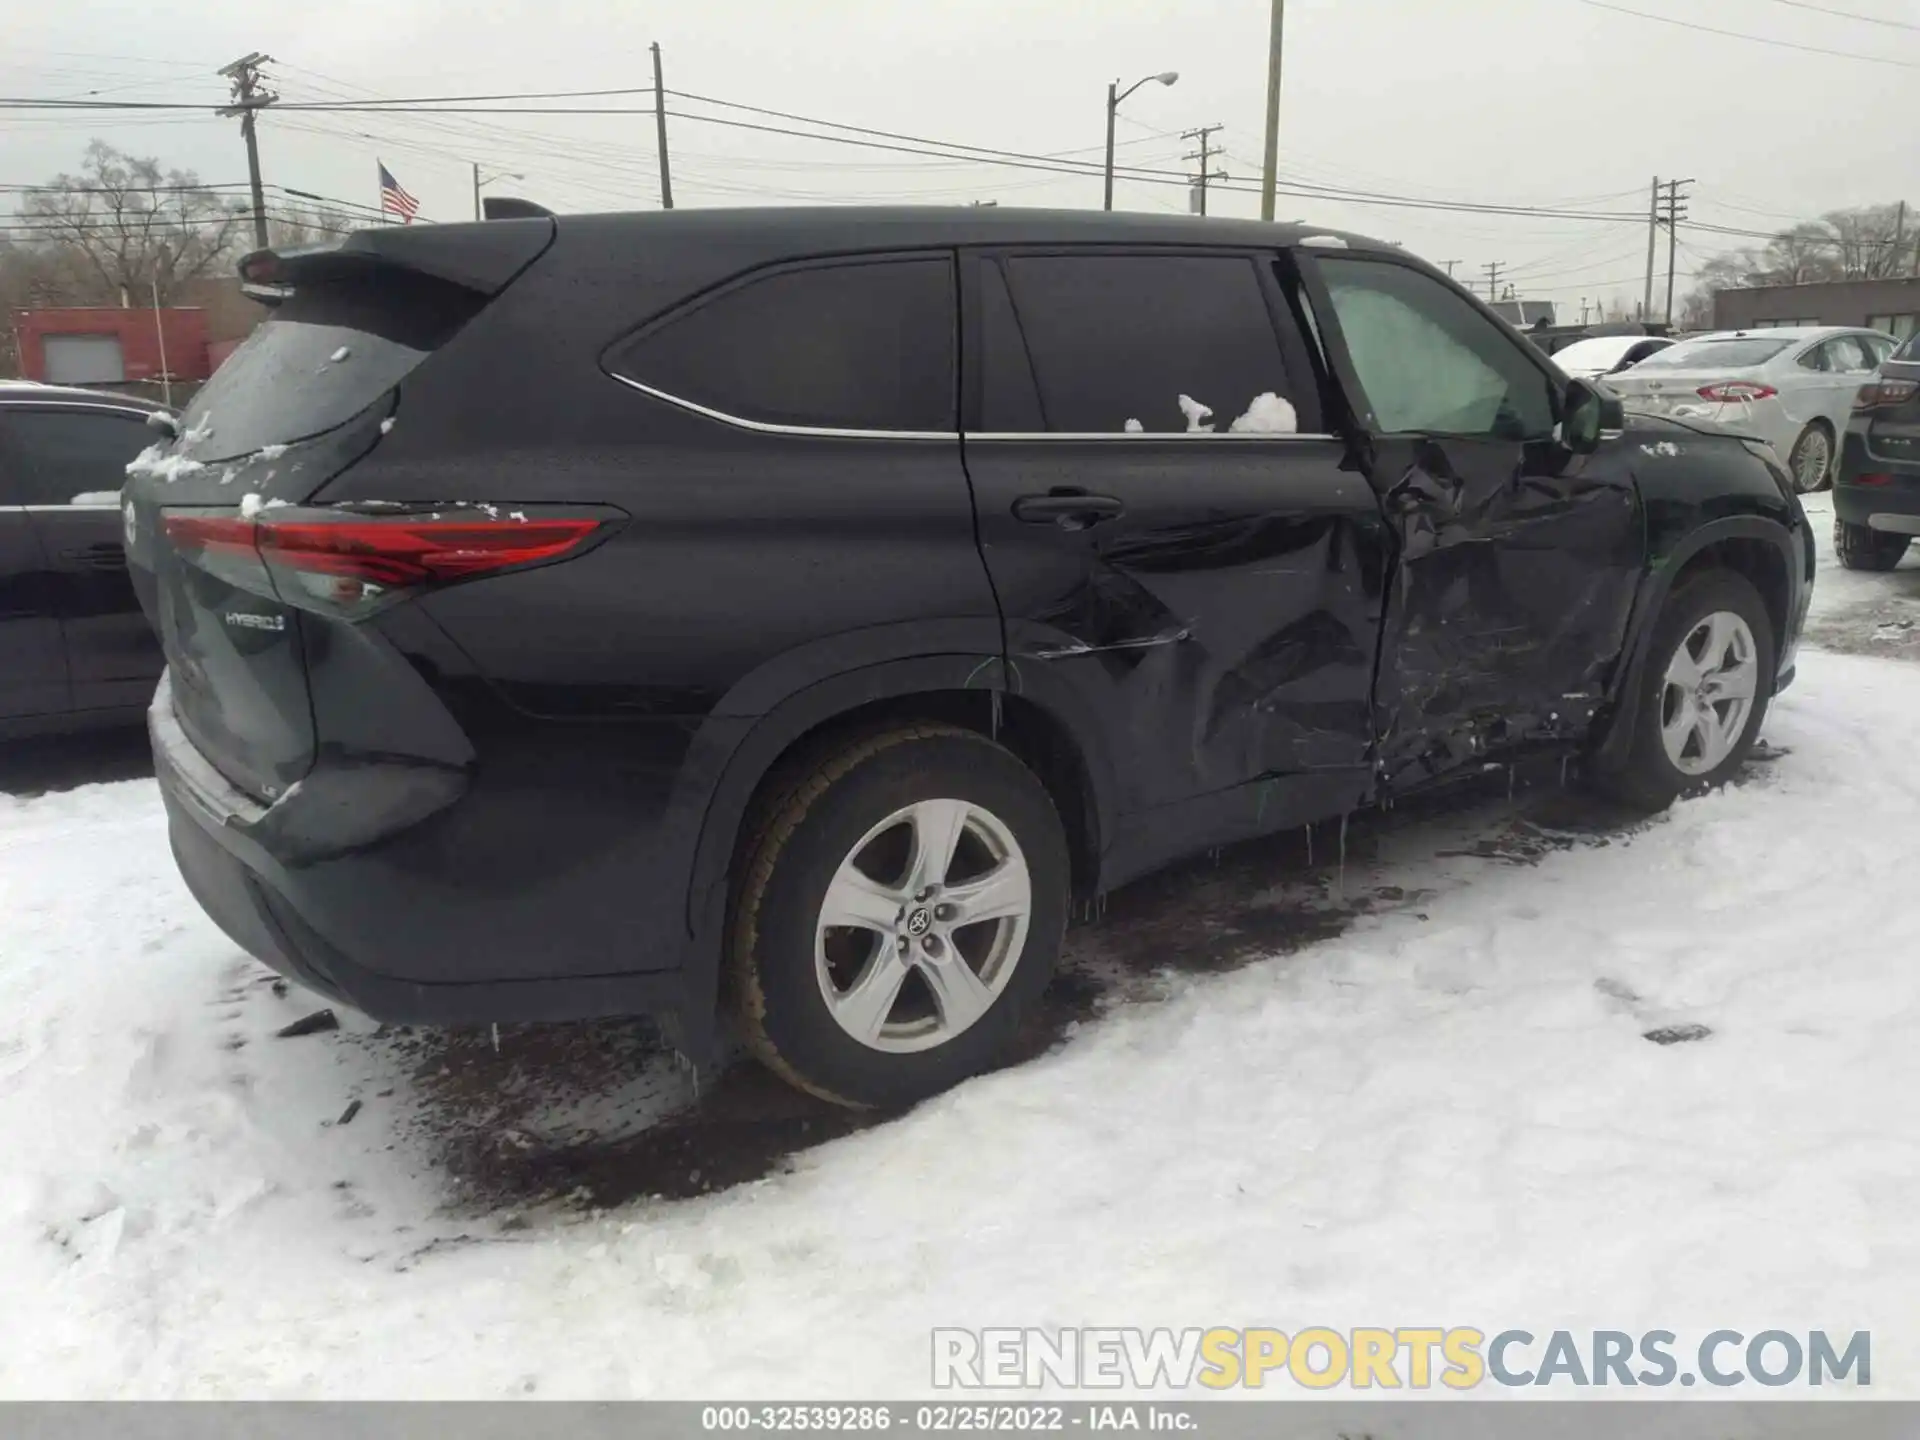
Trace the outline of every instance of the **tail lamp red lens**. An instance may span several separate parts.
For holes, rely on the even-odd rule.
[[[1864,412],[1884,407],[1899,406],[1911,400],[1920,389],[1920,382],[1909,380],[1883,380],[1864,383],[1856,394],[1853,407],[1856,412]]]
[[[557,558],[580,548],[603,524],[592,518],[462,520],[364,517],[277,519],[175,512],[164,516],[162,529],[174,546],[206,569],[233,583],[302,606],[358,615],[401,593]]]
[[[1700,397],[1716,403],[1738,403],[1768,399],[1779,393],[1775,388],[1758,382],[1740,381],[1729,381],[1709,384],[1698,388],[1697,393]]]

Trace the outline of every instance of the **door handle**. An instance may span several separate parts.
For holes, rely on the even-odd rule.
[[[1021,496],[1013,502],[1012,513],[1020,522],[1032,524],[1057,524],[1061,529],[1078,530],[1124,514],[1125,504],[1116,497],[1093,494],[1077,489],[1056,488],[1044,494]]]
[[[124,570],[127,564],[124,549],[119,545],[100,544],[91,546],[68,549],[59,552],[59,559],[87,568],[102,570]]]

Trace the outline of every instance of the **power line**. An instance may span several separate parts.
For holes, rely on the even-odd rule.
[[[1575,0],[1580,4],[1644,20],[1739,40],[1802,52],[1911,69],[1920,69],[1920,62],[1832,49],[1726,29],[1649,13],[1614,4],[1607,0]]]
[[[384,97],[368,101],[348,100],[289,103],[284,108],[311,111],[416,108],[430,112],[437,108],[474,103],[527,100],[604,98],[652,95],[653,86],[595,90],[411,97]],[[135,101],[114,101],[79,98],[23,97],[0,97],[0,108],[69,109],[200,110],[218,109],[221,102]],[[629,113],[588,109],[577,113]],[[523,113],[547,113],[540,110],[529,110]],[[496,113],[489,111],[473,111],[468,113]]]
[[[903,153],[977,159],[979,163],[1073,175],[1100,175],[1100,168],[1041,159],[1016,152],[991,151],[983,147],[966,147],[975,154],[955,157],[953,150],[929,150],[922,146],[950,144],[932,140],[910,145],[809,132],[680,111],[667,111],[670,117],[725,127]],[[1332,202],[1468,213],[1503,214],[1541,218],[1607,222],[1640,222],[1640,215],[1416,199],[1296,183],[1280,185],[1283,194]],[[1118,167],[1115,174],[1136,182],[1186,186],[1190,178],[1180,173],[1135,167]],[[1258,185],[1222,185],[1236,193],[1259,194]]]
[[[1864,23],[1911,31],[1920,31],[1920,24],[1884,17],[1861,14],[1812,3],[1808,0],[1771,0],[1771,2],[1792,8]]]

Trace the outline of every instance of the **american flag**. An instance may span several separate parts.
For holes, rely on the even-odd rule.
[[[419,202],[401,186],[384,164],[377,162],[379,171],[380,207],[383,213],[392,213],[400,215],[405,223],[410,223],[419,209]]]

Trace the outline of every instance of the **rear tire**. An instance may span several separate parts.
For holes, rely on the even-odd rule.
[[[1013,754],[972,731],[919,723],[857,740],[791,773],[760,812],[747,853],[731,922],[729,954],[735,998],[749,1045],[777,1074],[824,1099],[859,1108],[899,1108],[932,1096],[990,1067],[1009,1047],[1052,976],[1069,905],[1070,869],[1064,829],[1046,788]]]
[[[1633,743],[1621,766],[1594,774],[1595,788],[1632,807],[1651,812],[1664,809],[1682,794],[1700,793],[1723,784],[1744,763],[1759,734],[1773,690],[1778,645],[1766,606],[1754,586],[1739,573],[1712,569],[1687,580],[1667,600],[1656,622],[1639,688],[1629,703],[1636,707]]]
[[[1796,492],[1811,493],[1826,488],[1831,482],[1834,452],[1833,436],[1821,421],[1809,422],[1797,437],[1789,456],[1788,466]]]
[[[1866,526],[1852,524],[1835,518],[1834,541],[1837,557],[1844,568],[1861,571],[1884,572],[1894,569],[1905,555],[1909,547],[1911,537],[1872,530]]]

